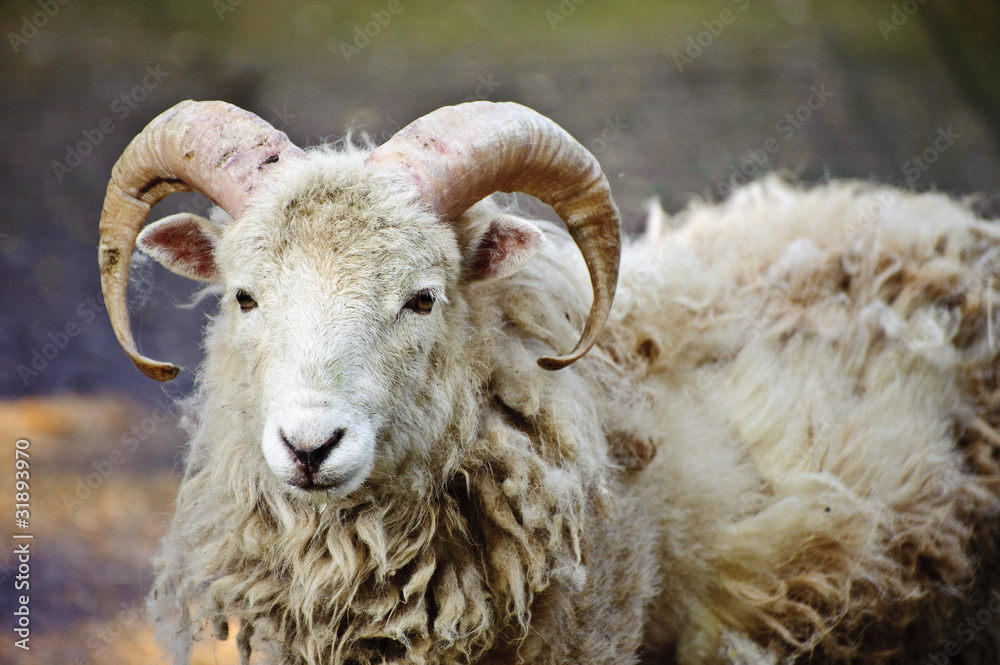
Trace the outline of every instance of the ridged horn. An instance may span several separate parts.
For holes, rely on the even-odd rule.
[[[476,202],[497,191],[527,193],[550,205],[564,222],[584,257],[590,276],[595,297],[581,337],[574,350],[565,356],[539,358],[539,366],[552,371],[569,365],[589,351],[607,319],[616,286],[620,255],[619,213],[610,193],[608,182],[594,156],[553,121],[528,108],[514,103],[471,102],[439,109],[409,124],[369,155],[368,162],[390,169],[409,179],[443,221],[453,221]]]
[[[131,331],[126,300],[128,273],[136,238],[152,206],[173,192],[198,190],[235,219],[242,213],[249,195],[257,183],[291,161],[305,158],[305,153],[289,141],[287,136],[257,116],[227,103],[183,101],[156,117],[126,148],[112,170],[100,221],[99,261],[104,298],[117,339],[136,366],[146,375],[159,381],[167,381],[175,377],[180,369],[176,365],[154,361],[139,353]]]

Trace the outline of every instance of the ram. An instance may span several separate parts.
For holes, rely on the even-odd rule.
[[[621,241],[617,211],[596,159],[553,122],[517,104],[475,102],[433,111],[379,146],[299,149],[261,119],[226,103],[187,101],[157,117],[127,148],[112,173],[101,221],[100,267],[107,306],[118,340],[141,371],[167,381],[180,369],[140,356],[130,331],[125,291],[134,246],[182,275],[214,283],[221,302],[206,331],[206,356],[185,411],[191,443],[174,516],[158,556],[148,612],[178,663],[188,662],[192,641],[209,631],[225,640],[232,620],[244,664],[258,651],[272,663],[920,663],[960,655],[963,663],[995,663],[1000,642],[997,542],[1000,506],[1000,445],[994,276],[1000,268],[1000,232],[953,199],[849,181],[801,189],[771,177],[741,188],[720,206],[696,205],[672,218],[654,206],[644,237]],[[180,213],[142,228],[151,206],[172,192],[195,189],[220,208],[210,219]],[[496,202],[493,192],[525,192],[552,206],[567,227],[521,217]]]

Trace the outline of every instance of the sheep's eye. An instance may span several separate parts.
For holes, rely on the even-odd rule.
[[[405,308],[421,314],[427,314],[431,312],[436,299],[432,292],[425,290],[415,294],[408,300],[404,306]]]
[[[241,289],[236,292],[236,298],[243,312],[248,312],[257,307],[258,304],[250,294],[244,290]]]

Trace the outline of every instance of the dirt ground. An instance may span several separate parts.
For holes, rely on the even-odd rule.
[[[162,655],[145,620],[144,596],[151,580],[150,563],[169,514],[179,481],[175,464],[179,449],[175,415],[168,403],[147,412],[126,398],[102,397],[28,398],[0,403],[0,465],[12,480],[17,458],[27,462],[29,488],[27,525],[10,529],[8,533],[33,537],[8,540],[0,574],[4,597],[0,603],[6,624],[21,610],[20,596],[28,595],[29,652],[15,646],[19,638],[8,625],[0,642],[0,662],[54,664],[157,663]],[[197,650],[195,663],[229,663],[238,661],[232,643]],[[5,482],[0,500],[0,513],[13,520],[15,497],[13,483]],[[9,554],[28,544],[27,562]]]
[[[136,372],[118,346],[103,309],[96,265],[97,224],[109,171],[126,144],[152,118],[182,99],[225,99],[257,113],[303,145],[340,140],[350,126],[380,141],[434,107],[475,99],[519,101],[555,119],[596,154],[607,172],[628,232],[640,232],[648,199],[657,197],[673,212],[693,198],[723,199],[730,188],[776,169],[809,184],[830,177],[852,177],[981,197],[983,211],[995,210],[1000,176],[1000,49],[996,45],[1000,8],[992,0],[913,3],[894,1],[725,0],[672,2],[657,0],[436,1],[391,3],[233,0],[124,3],[119,0],[20,0],[0,6],[6,44],[0,47],[0,180],[5,197],[0,216],[0,515],[8,523],[0,526],[0,663],[154,663],[160,656],[142,612],[157,541],[171,512],[184,447],[171,400],[189,392],[200,353],[200,331],[212,302],[181,310],[194,286],[140,260],[133,271],[131,305],[140,348],[153,357],[177,361],[186,369],[175,384],[154,385]],[[19,594],[16,547],[30,541],[30,652],[13,646]],[[27,530],[14,523],[16,441],[30,441],[30,518]],[[204,199],[180,194],[156,207],[153,218],[182,209],[205,210]],[[236,663],[232,644],[197,651],[198,663]],[[548,214],[528,199],[526,210]]]

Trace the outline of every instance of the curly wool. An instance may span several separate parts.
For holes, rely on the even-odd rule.
[[[995,586],[997,516],[1000,511],[1000,449],[996,344],[992,338],[998,231],[943,195],[918,195],[856,183],[832,183],[805,191],[770,177],[741,190],[720,207],[696,206],[673,221],[656,212],[648,238],[631,251],[661,253],[642,285],[627,270],[622,285],[629,303],[656,298],[656,307],[624,306],[609,329],[619,356],[645,359],[645,384],[657,390],[658,427],[667,442],[639,480],[641,493],[664,536],[659,550],[664,586],[649,620],[651,645],[684,663],[787,662],[915,663],[939,642],[951,639],[970,591]],[[969,638],[995,655],[1000,632],[993,627]],[[967,663],[992,661],[975,659],[976,644],[963,645]]]
[[[345,502],[314,507],[288,501],[253,455],[255,415],[234,409],[253,387],[227,382],[225,329],[210,330],[208,359],[192,411],[192,449],[174,520],[163,547],[150,613],[181,663],[186,661],[192,636],[210,625],[221,637],[230,617],[238,618],[244,662],[253,648],[281,663],[405,662],[558,663],[916,663],[947,640],[960,641],[965,665],[995,663],[1000,631],[992,624],[966,638],[960,623],[990,600],[984,591],[997,588],[1000,424],[993,281],[1000,265],[1000,233],[945,196],[912,194],[858,183],[832,183],[806,191],[771,178],[739,190],[722,206],[695,206],[673,219],[654,209],[648,235],[625,246],[616,307],[597,347],[577,364],[552,375],[536,371],[536,357],[572,346],[589,305],[587,272],[565,232],[540,222],[550,241],[543,254],[510,279],[462,286],[469,326],[436,364],[435,397],[455,408],[433,458],[413,458],[399,478],[377,478]]]
[[[472,470],[462,469],[428,502],[388,501],[364,492],[349,509],[310,510],[291,505],[268,505],[257,492],[257,505],[230,522],[216,510],[214,524],[227,524],[225,532],[206,524],[204,540],[183,543],[188,558],[205,562],[187,571],[188,579],[208,579],[200,618],[222,624],[226,613],[233,613],[264,640],[282,639],[269,645],[281,662],[345,662],[377,662],[396,649],[416,661],[459,662],[476,660],[504,629],[521,636],[527,628],[533,596],[547,589],[560,574],[570,579],[579,562],[578,514],[583,508],[578,486],[566,496],[544,496],[545,475],[561,472],[523,457],[524,445],[500,423],[488,424],[468,462]],[[185,524],[186,505],[179,510],[179,524]],[[241,498],[252,506],[253,493]]]
[[[228,368],[233,366],[224,318],[213,321],[207,334],[208,355],[199,377],[200,391],[186,407],[192,446],[173,521],[156,560],[157,580],[149,602],[150,616],[179,663],[189,662],[192,643],[211,625],[214,636],[225,639],[231,618],[240,621],[237,639],[244,663],[257,650],[276,663],[451,663],[528,661],[562,663],[567,653],[607,663],[635,662],[642,637],[642,613],[655,588],[655,570],[648,565],[653,541],[623,483],[628,452],[607,451],[596,405],[595,382],[573,373],[549,374],[539,370],[529,336],[505,330],[505,321],[520,317],[558,344],[571,344],[586,308],[568,287],[555,296],[537,288],[538,273],[525,273],[523,299],[498,298],[510,285],[501,282],[466,285],[471,337],[435,361],[435,378],[416,400],[449,405],[450,421],[429,456],[408,459],[399,477],[373,479],[345,500],[314,505],[290,499],[258,459],[255,416],[232,406],[245,403],[252,387],[228,380]],[[606,384],[622,381],[613,366],[592,362],[587,372]],[[627,628],[608,631],[601,623],[607,615],[618,615]],[[549,264],[544,279],[556,278],[565,269]]]

